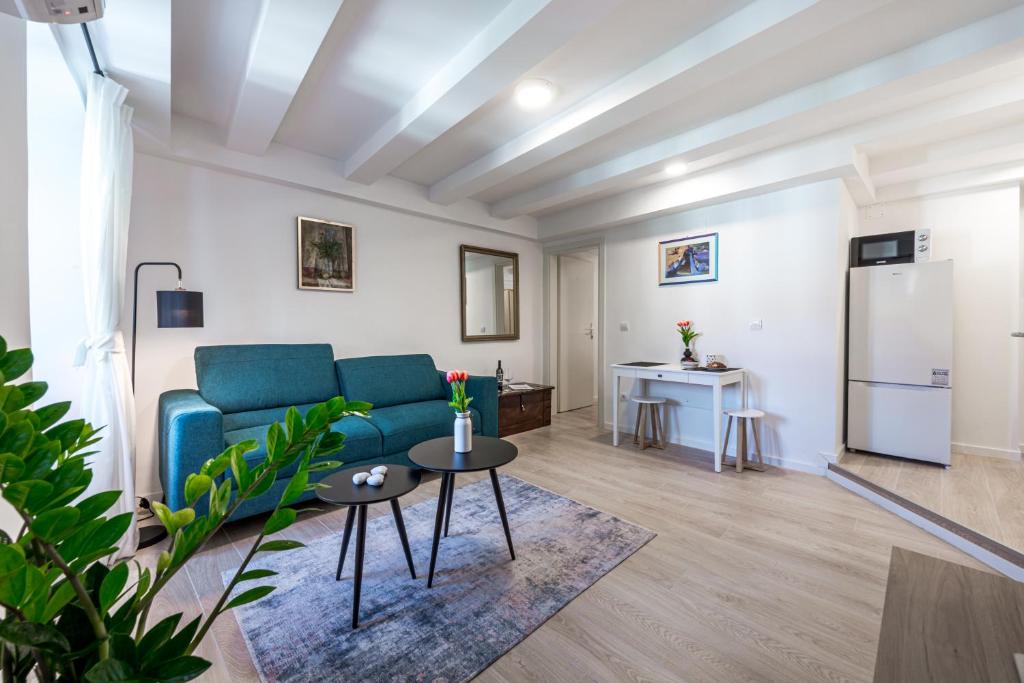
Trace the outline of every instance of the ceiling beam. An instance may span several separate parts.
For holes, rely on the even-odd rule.
[[[842,0],[756,0],[742,9],[668,51],[533,130],[501,146],[434,184],[430,189],[430,198],[442,204],[474,195],[607,134],[682,99],[696,91],[786,51],[891,1],[887,0],[866,0],[853,3]]]
[[[489,101],[544,58],[603,17],[623,0],[513,0],[397,113],[381,127],[341,165],[345,177],[362,183],[372,183],[389,173]]]
[[[847,140],[823,140],[769,152],[670,183],[645,187],[544,216],[538,220],[538,234],[543,241],[597,229],[605,229],[669,214],[829,179],[845,179],[864,181],[862,161]]]
[[[266,152],[342,4],[342,0],[262,0],[261,12],[251,44],[246,68],[226,132],[226,146],[233,150],[259,155]]]
[[[1018,60],[1024,40],[1024,7],[1017,7],[820,81],[675,136],[496,202],[491,209],[495,216],[504,218],[543,211],[613,189],[620,190],[664,180],[663,167],[669,161],[685,160],[691,173],[780,145],[793,142],[907,107],[926,99],[936,99],[945,91],[965,90],[964,75],[986,67],[986,77],[997,78],[1001,75],[995,67]]]
[[[1024,162],[1011,162],[952,173],[878,188],[876,199],[877,203],[888,203],[932,195],[973,191],[994,187],[1018,184],[1024,181]]]

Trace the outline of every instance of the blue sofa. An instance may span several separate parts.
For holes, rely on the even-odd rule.
[[[361,463],[411,465],[406,453],[416,444],[429,439],[452,434],[454,416],[448,404],[450,389],[429,355],[409,355],[335,359],[330,344],[305,344],[297,345],[244,345],[199,347],[194,351],[198,390],[174,390],[163,393],[159,400],[159,471],[167,506],[174,511],[186,506],[183,489],[186,477],[230,445],[255,438],[261,447],[246,456],[252,465],[265,458],[265,440],[270,424],[283,421],[287,408],[294,405],[303,413],[316,404],[339,395],[373,404],[369,418],[345,417],[331,427],[346,434],[345,447],[336,457],[348,466]],[[497,389],[495,377],[472,377],[467,381],[467,393],[475,398],[471,408],[474,432],[496,437],[498,429]],[[295,469],[285,470],[267,493],[244,502],[234,514],[236,519],[273,509]],[[313,481],[330,473],[311,475]]]

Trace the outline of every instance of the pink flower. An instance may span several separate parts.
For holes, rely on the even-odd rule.
[[[448,371],[446,375],[446,382],[451,383],[457,379],[457,375],[456,371]]]

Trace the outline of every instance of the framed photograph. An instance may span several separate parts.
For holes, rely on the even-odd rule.
[[[659,286],[697,282],[716,281],[718,277],[718,233],[703,234],[658,242],[658,260]]]
[[[298,285],[300,289],[322,290],[340,292],[353,292],[355,283],[354,262],[355,249],[354,226],[312,218],[298,217],[297,221]]]

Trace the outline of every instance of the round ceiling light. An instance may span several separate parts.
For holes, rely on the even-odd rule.
[[[675,177],[683,174],[686,170],[686,164],[680,160],[675,162],[672,162],[666,165],[664,169],[665,174],[671,177]]]
[[[555,97],[555,88],[552,83],[543,79],[532,78],[521,81],[515,88],[514,94],[515,100],[519,107],[525,110],[537,110],[547,106]]]

